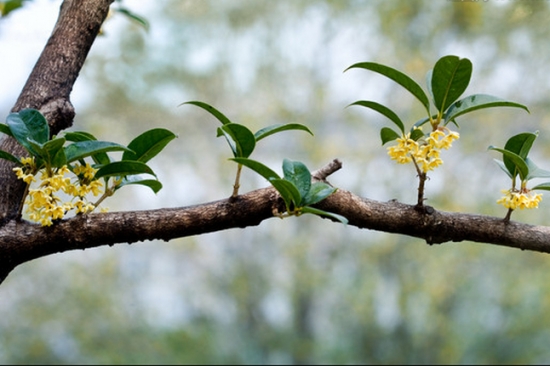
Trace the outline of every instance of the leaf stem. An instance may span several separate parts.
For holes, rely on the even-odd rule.
[[[24,207],[25,201],[29,191],[30,186],[31,185],[27,183],[25,187],[24,193],[22,197],[16,218],[19,221],[21,219],[22,215],[22,211]]]
[[[506,224],[509,223],[511,216],[511,215],[514,210],[510,208],[509,208],[507,213],[504,219],[504,221]]]
[[[425,182],[427,179],[427,175],[425,172],[421,171],[414,157],[412,157],[412,160],[416,169],[418,177],[419,177],[419,183],[418,192],[417,205],[415,205],[419,208],[423,207]]]
[[[231,198],[236,198],[238,195],[238,191],[240,187],[240,177],[242,169],[242,164],[238,164],[237,172],[235,182],[233,188],[233,192]]]

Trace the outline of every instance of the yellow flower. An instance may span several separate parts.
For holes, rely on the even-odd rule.
[[[504,196],[497,200],[497,204],[500,204],[509,209],[514,210],[517,208],[522,209],[528,208],[529,209],[534,208],[538,208],[538,204],[542,199],[542,194],[538,193],[534,193],[530,190],[524,189],[521,191],[512,189],[508,190],[502,190]]]
[[[392,146],[387,148],[390,158],[401,164],[409,163],[414,160],[419,168],[425,173],[434,169],[443,164],[440,154],[440,149],[447,149],[451,147],[452,141],[459,138],[459,134],[450,130],[445,127],[441,127],[431,132],[428,136],[417,141],[412,140],[409,134],[397,139],[397,146]]]

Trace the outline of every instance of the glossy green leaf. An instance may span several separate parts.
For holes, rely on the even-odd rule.
[[[373,101],[358,101],[351,104],[349,106],[357,105],[372,109],[380,113],[385,116],[397,125],[400,131],[404,134],[404,124],[398,116],[390,109],[385,106]]]
[[[66,142],[65,138],[56,138],[49,141],[43,145],[43,151],[44,155],[42,157],[45,161],[49,163],[53,167],[60,168],[67,163],[66,158],[65,152],[63,146]]]
[[[508,150],[494,147],[490,145],[489,149],[497,151],[503,153],[503,160],[505,164],[506,168],[512,177],[515,178],[519,174],[521,181],[525,180],[529,173],[529,169],[524,159],[518,155]]]
[[[6,122],[14,138],[33,155],[36,155],[37,151],[34,151],[28,139],[30,139],[42,144],[49,140],[49,127],[47,122],[43,115],[39,111],[32,109],[24,109],[17,113],[12,113],[8,115]]]
[[[232,150],[235,157],[242,157],[246,158],[250,156],[254,149],[256,141],[254,135],[248,128],[244,126],[239,124],[229,123],[218,128],[218,137],[223,135],[226,139]]]
[[[382,140],[382,145],[386,144],[386,143],[394,140],[401,137],[399,134],[392,129],[387,127],[383,127],[380,132],[381,142]]]
[[[278,124],[269,126],[261,129],[254,134],[256,142],[270,135],[280,132],[290,130],[301,130],[307,132],[313,136],[313,134],[309,128],[304,125],[300,124],[290,123],[292,124]]]
[[[222,113],[212,106],[202,102],[198,101],[191,101],[180,104],[180,106],[184,104],[191,104],[199,107],[202,108],[211,114],[215,117],[224,125],[231,123],[231,121]]]
[[[531,159],[527,157],[525,160],[529,169],[529,173],[526,178],[528,180],[535,178],[550,178],[550,171],[543,169],[539,168]]]
[[[532,188],[530,189],[535,190],[545,190],[550,191],[550,182],[546,182],[535,186]]]
[[[8,153],[4,151],[0,150],[0,159],[3,159],[14,162],[15,163],[19,166],[22,166],[21,160],[11,154]]]
[[[444,56],[437,61],[431,75],[431,88],[433,95],[435,105],[438,111],[442,113],[463,94],[469,84],[472,72],[472,63],[467,58],[461,59],[456,56]]]
[[[130,151],[127,147],[112,142],[91,140],[93,141],[83,141],[75,142],[65,147],[65,153],[67,160],[67,164],[89,156],[93,156],[98,154],[107,152],[112,151]]]
[[[445,124],[464,114],[477,110],[482,109],[496,107],[512,107],[524,109],[529,113],[529,109],[525,106],[521,104],[504,100],[491,95],[481,94],[476,94],[464,98],[453,103],[448,109],[444,116]]]
[[[97,140],[97,138],[90,133],[82,131],[73,131],[71,132],[66,132],[65,131],[64,136],[67,141],[75,142],[86,141]]]
[[[308,193],[303,200],[303,206],[312,205],[320,202],[335,192],[337,189],[324,182],[314,182],[311,187]]]
[[[508,169],[503,162],[503,161],[495,159],[493,160],[496,162],[500,169],[501,168],[512,180],[514,177],[508,170]]]
[[[505,144],[504,149],[518,155],[525,161],[532,146],[539,132],[535,133],[521,133],[511,137]],[[503,161],[509,171],[514,171],[515,162],[511,160],[508,156],[503,156]]]
[[[175,134],[168,130],[161,128],[155,128],[145,132],[133,139],[127,147],[132,151],[126,151],[123,153],[122,160],[132,160],[144,162],[147,162],[155,156],[171,141],[177,137]]]
[[[417,128],[415,129],[413,129],[410,134],[410,138],[415,141],[417,141],[421,138],[425,136],[425,134],[421,129]]]
[[[308,206],[301,208],[301,212],[304,213],[314,214],[320,216],[325,216],[336,220],[339,221],[344,224],[347,225],[348,221],[344,216],[322,210]]]
[[[300,206],[301,196],[299,191],[297,187],[291,182],[284,179],[273,178],[269,180],[273,186],[279,193],[285,202],[288,211],[291,211]]]
[[[357,63],[349,67],[346,71],[353,68],[361,68],[376,72],[381,74],[391,79],[406,89],[418,99],[423,105],[429,114],[429,100],[427,96],[423,90],[418,83],[405,74],[397,70],[387,66],[381,64],[370,62],[363,62],[361,63]]]
[[[282,164],[283,169],[284,179],[292,183],[297,189],[300,197],[295,203],[300,206],[304,205],[303,200],[306,196],[310,190],[311,186],[311,174],[306,165],[301,162],[297,161],[292,161],[288,159],[284,159]]]
[[[426,83],[429,95],[432,99],[432,102],[434,99],[432,87],[432,83],[433,69],[431,70],[429,70],[426,75]]]
[[[88,141],[96,141],[97,139],[95,136],[87,132],[81,131],[75,131],[73,132],[68,132],[63,135],[67,141],[77,142]],[[101,165],[105,165],[111,162],[111,161],[107,153],[103,152],[98,152],[91,155],[91,156],[95,163]]]
[[[228,160],[234,161],[241,165],[245,166],[259,174],[267,180],[269,181],[272,179],[280,179],[279,175],[271,169],[265,165],[257,161],[251,159],[245,158],[232,158]]]
[[[117,190],[124,186],[131,185],[142,185],[148,187],[153,190],[154,193],[158,193],[162,188],[162,184],[158,180],[152,179],[143,179],[139,176],[127,176],[127,177],[123,179],[121,183],[116,187]]]
[[[136,161],[116,161],[108,164],[102,167],[96,172],[95,177],[97,178],[117,176],[118,177],[124,177],[130,175],[144,174],[148,174],[156,176],[150,167],[146,164],[142,162]]]
[[[13,137],[13,134],[12,134],[10,129],[8,125],[4,124],[0,124],[0,132]]]

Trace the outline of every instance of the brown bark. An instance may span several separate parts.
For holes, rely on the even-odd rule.
[[[6,275],[19,264],[44,256],[71,250],[157,239],[167,240],[234,228],[242,228],[259,225],[263,220],[274,217],[273,212],[284,210],[282,201],[273,188],[263,188],[237,197],[188,207],[140,211],[104,213],[79,216],[59,222],[48,228],[27,222],[11,221],[0,229],[0,275]],[[428,206],[421,212],[417,206],[400,203],[395,201],[381,202],[360,197],[348,191],[339,190],[315,207],[345,216],[352,226],[421,238],[429,244],[466,241],[493,244],[541,252],[550,253],[550,227],[528,225],[511,221],[507,223],[501,218],[478,215],[438,211]]]

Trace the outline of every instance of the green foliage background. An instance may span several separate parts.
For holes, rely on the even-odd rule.
[[[303,123],[312,129],[316,137],[292,132],[266,141],[253,154],[279,173],[283,158],[302,161],[314,170],[337,156],[345,167],[329,179],[335,185],[373,199],[416,202],[415,170],[392,163],[380,145],[378,130],[388,122],[375,112],[344,107],[357,99],[372,99],[396,109],[406,121],[416,121],[423,114],[417,102],[389,80],[366,72],[342,71],[355,62],[370,61],[387,64],[421,81],[436,59],[448,53],[471,59],[474,67],[472,82],[465,94],[488,93],[528,105],[532,114],[513,109],[479,111],[459,120],[461,137],[443,157],[444,164],[427,183],[428,204],[444,210],[504,216],[506,211],[494,203],[509,180],[492,160],[496,155],[486,150],[489,145],[502,146],[513,133],[540,130],[540,136],[531,153],[542,168],[550,168],[548,55],[547,43],[549,6],[547,1],[511,1],[459,2],[442,0],[348,1],[202,1],[170,0],[145,2],[127,0],[124,5],[149,19],[149,32],[120,16],[107,21],[74,90],[79,93],[76,125],[100,138],[124,143],[152,126],[167,128],[180,135],[151,165],[166,187],[155,196],[147,188],[130,188],[106,203],[113,211],[183,206],[230,196],[235,165],[228,160],[226,142],[215,138],[217,121],[194,108],[176,107],[182,102],[197,99],[216,106],[234,121],[255,130],[276,123]],[[28,263],[15,270],[0,288],[0,363],[407,363],[546,363],[550,361],[549,256],[482,244],[452,243],[431,247],[417,239],[356,229],[306,215],[295,219],[271,219],[258,226],[172,241],[124,245],[60,254]],[[549,196],[544,198],[538,211],[514,213],[514,220],[548,225]],[[241,193],[268,184],[249,171],[243,171]]]

